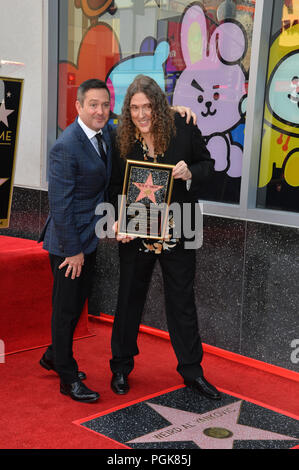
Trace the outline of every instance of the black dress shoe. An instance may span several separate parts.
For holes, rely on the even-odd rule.
[[[57,374],[57,372],[53,363],[50,359],[46,358],[45,353],[40,360],[40,365],[44,368],[48,370],[52,370],[56,372]],[[84,380],[86,379],[86,375],[84,372],[80,371],[78,371],[78,377],[80,380]]]
[[[114,373],[112,377],[111,383],[111,387],[114,393],[119,394],[124,394],[128,393],[129,389],[128,379],[127,375],[126,375],[122,373]]]
[[[187,386],[210,399],[218,400],[222,397],[221,396],[218,390],[212,385],[203,377],[199,376],[201,377],[195,378],[197,379],[189,380],[185,379],[184,382]]]
[[[79,380],[71,384],[65,384],[61,382],[60,385],[60,392],[65,395],[68,395],[74,400],[87,403],[94,402],[98,400],[100,396],[98,393],[89,389]]]

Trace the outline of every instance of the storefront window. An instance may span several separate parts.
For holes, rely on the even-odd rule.
[[[270,46],[265,101],[263,135],[261,149],[257,201],[257,208],[275,209],[299,212],[299,2],[295,0],[275,0],[272,24],[272,36]]]
[[[201,130],[215,163],[215,169],[212,180],[202,188],[201,199],[212,201],[238,204],[240,199],[247,89],[249,75],[252,33],[255,8],[255,0],[204,0],[200,2],[177,0],[60,0],[59,94],[58,107],[58,125],[61,130],[71,123],[76,115],[74,104],[77,86],[86,79],[96,77],[106,80],[111,92],[111,121],[116,123],[127,87],[138,73],[150,75],[165,91],[171,105],[182,104],[190,106],[197,115],[198,126]]]

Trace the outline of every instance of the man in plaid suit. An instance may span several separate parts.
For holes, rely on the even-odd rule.
[[[110,93],[104,81],[92,79],[81,84],[78,89],[76,105],[78,116],[74,122],[64,130],[50,151],[49,160],[49,179],[48,183],[49,215],[39,241],[43,241],[43,248],[49,252],[50,262],[54,278],[53,291],[52,332],[52,342],[39,363],[48,370],[54,370],[60,375],[60,392],[78,401],[91,402],[98,400],[99,394],[86,387],[82,382],[86,377],[85,372],[80,372],[72,351],[74,331],[79,319],[85,302],[90,292],[98,239],[95,232],[95,226],[101,216],[95,214],[96,206],[105,201],[105,196],[111,174],[112,130],[108,124],[110,113]]]

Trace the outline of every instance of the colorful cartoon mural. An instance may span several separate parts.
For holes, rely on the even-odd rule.
[[[85,16],[91,19],[92,24],[97,23],[99,16],[103,14],[107,11],[114,16],[117,10],[114,0],[74,0],[75,6],[77,8],[81,8]]]
[[[207,145],[215,162],[215,172],[207,193],[203,194],[201,198],[231,202],[239,202],[244,137],[247,73],[241,64],[250,56],[247,52],[247,37],[251,31],[245,30],[239,22],[232,18],[221,20],[216,16],[220,10],[225,17],[227,1],[213,0],[213,18],[210,11],[205,11],[200,3],[191,2],[183,14],[167,17],[157,15],[156,24],[151,15],[153,7],[157,12],[161,2],[137,2],[126,8],[119,2],[92,0],[74,0],[73,8],[81,8],[84,19],[81,24],[77,16],[76,35],[82,26],[82,38],[78,51],[78,40],[74,46],[73,52],[78,61],[61,61],[59,67],[59,126],[62,130],[75,119],[76,113],[73,105],[78,84],[91,77],[98,77],[106,81],[111,93],[111,106],[112,116],[120,114],[127,87],[139,73],[144,73],[154,78],[167,95],[170,104],[183,104],[191,107],[197,113],[198,125],[207,141]],[[126,30],[122,19],[126,17],[136,32]],[[139,16],[144,23],[144,37],[137,25]],[[98,17],[107,12],[104,22],[99,23]],[[130,54],[130,48],[140,49],[138,53]],[[251,25],[254,12],[250,11]],[[145,24],[147,17],[152,21]],[[125,50],[122,54],[120,43]],[[89,22],[90,28],[84,31]],[[117,10],[117,15],[110,16]],[[126,38],[130,43],[130,47],[126,42]]]
[[[280,169],[281,181],[285,181],[291,187],[299,187],[299,66],[299,25],[297,19],[296,24],[285,29],[275,38],[270,50],[264,118],[264,133],[262,143],[259,179],[259,187],[267,186],[276,172]]]
[[[107,79],[107,83],[114,101],[113,112],[117,114],[121,113],[123,102],[127,88],[138,74],[144,74],[153,78],[164,91],[165,89],[165,83],[163,65],[169,54],[169,45],[165,40],[158,44],[158,45],[153,53],[142,52],[138,55],[128,57],[118,63],[109,74]]]
[[[185,12],[182,20],[181,35],[181,47],[186,67],[180,76],[176,84],[173,97],[173,105],[183,104],[192,108],[197,116],[198,126],[206,140],[212,157],[215,161],[215,170],[219,172],[224,171],[229,176],[235,178],[240,177],[242,173],[242,159],[243,153],[241,143],[233,141],[232,131],[237,129],[241,123],[244,115],[244,100],[246,96],[246,77],[240,62],[246,52],[246,39],[241,25],[233,21],[226,21],[219,24],[213,32],[209,41],[205,14],[201,6],[192,4]]]
[[[58,125],[60,129],[64,129],[76,118],[76,110],[74,104],[76,98],[77,88],[80,83],[90,78],[97,78],[105,80],[108,72],[115,64],[119,62],[121,55],[118,40],[113,31],[107,24],[100,23],[89,29],[83,38],[79,49],[77,63],[73,64],[69,62],[60,62],[59,67],[59,89],[58,112]]]

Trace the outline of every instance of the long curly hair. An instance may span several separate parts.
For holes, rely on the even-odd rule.
[[[117,140],[121,158],[127,157],[135,142],[136,138],[136,128],[131,119],[130,105],[132,97],[137,93],[144,93],[150,102],[152,109],[151,117],[152,121],[151,131],[154,141],[155,154],[163,154],[168,147],[171,137],[175,134],[174,113],[169,105],[165,94],[157,83],[153,79],[148,76],[142,75],[138,75],[128,88],[124,101],[117,131]]]

